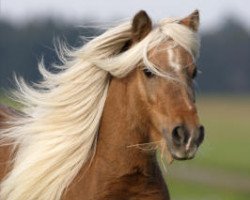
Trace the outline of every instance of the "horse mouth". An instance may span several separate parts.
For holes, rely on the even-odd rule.
[[[192,147],[192,150],[180,149],[175,148],[173,145],[169,144],[169,142],[167,142],[167,149],[166,147],[167,153],[167,159],[170,163],[174,160],[182,161],[189,160],[193,159],[194,158],[196,154],[197,148],[193,149]]]
[[[195,155],[189,156],[185,156],[181,157],[177,156],[174,154],[172,154],[173,159],[181,161],[194,159],[193,158],[195,157]]]
[[[175,150],[170,148],[169,151],[173,159],[176,160],[182,161],[186,160],[190,160],[194,158],[196,154],[197,149],[196,148],[191,150],[185,150],[181,149],[183,150],[177,149],[179,150],[175,149]]]

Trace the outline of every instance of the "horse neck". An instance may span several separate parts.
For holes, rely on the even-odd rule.
[[[128,79],[113,79],[111,82],[100,126],[97,145],[96,158],[106,159],[106,164],[114,162],[117,164],[113,165],[112,174],[116,168],[119,175],[129,173],[134,169],[138,169],[148,171],[153,171],[150,169],[155,163],[155,153],[151,153],[144,151],[132,145],[151,142],[149,140],[147,125],[147,121],[146,116],[142,117],[142,111],[141,104],[136,101],[140,98],[134,95],[138,94],[132,91],[135,89]],[[107,167],[108,170],[111,167]]]
[[[148,192],[148,197],[143,199],[168,199],[168,192],[161,175],[161,173],[157,164],[155,152],[147,152],[131,145],[150,142],[147,133],[147,121],[145,117],[142,118],[141,108],[137,106],[141,104],[135,101],[138,97],[132,95],[134,89],[126,79],[122,80],[117,79],[113,79],[110,84],[109,90],[100,124],[99,133],[94,157],[90,165],[85,165],[72,184],[70,189],[67,193],[65,200],[72,199],[78,199],[77,197],[83,196],[87,199],[128,199],[136,193],[144,195]]]

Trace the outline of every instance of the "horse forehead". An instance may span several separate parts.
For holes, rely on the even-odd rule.
[[[164,45],[166,46],[161,46],[153,50],[155,51],[151,52],[152,61],[157,65],[165,69],[167,69],[171,68],[171,70],[180,71],[183,67],[191,65],[193,63],[194,63],[192,55],[182,47],[178,45]]]

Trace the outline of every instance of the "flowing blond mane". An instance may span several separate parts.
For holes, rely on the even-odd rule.
[[[144,39],[125,52],[119,53],[126,42],[131,39],[131,22],[127,22],[110,29],[103,34],[97,37],[79,49],[72,51],[66,51],[66,59],[62,58],[64,65],[55,67],[61,71],[57,73],[52,73],[46,70],[44,66],[40,63],[39,68],[43,78],[42,82],[31,86],[27,84],[21,79],[17,79],[18,92],[16,92],[17,101],[21,102],[24,106],[23,111],[25,115],[16,117],[11,123],[11,128],[1,132],[1,141],[12,140],[18,148],[14,158],[13,168],[1,184],[0,199],[5,200],[56,200],[60,199],[64,191],[70,184],[79,171],[93,154],[92,150],[95,147],[99,125],[108,91],[110,76],[121,77],[125,76],[136,67],[139,62],[143,61],[149,69],[160,76],[164,75],[149,60],[147,56],[149,50],[155,47],[165,40],[171,38],[177,44],[183,47],[195,57],[198,55],[199,47],[199,40],[196,34],[185,26],[179,24],[177,20],[169,19],[165,19],[158,24]]]

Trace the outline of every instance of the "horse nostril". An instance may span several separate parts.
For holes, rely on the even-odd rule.
[[[205,134],[205,130],[203,126],[200,126],[199,129],[197,141],[197,144],[198,146],[203,142]]]
[[[182,145],[187,143],[188,141],[189,135],[185,128],[182,126],[178,126],[174,128],[172,132],[172,134],[173,142],[177,145]]]

